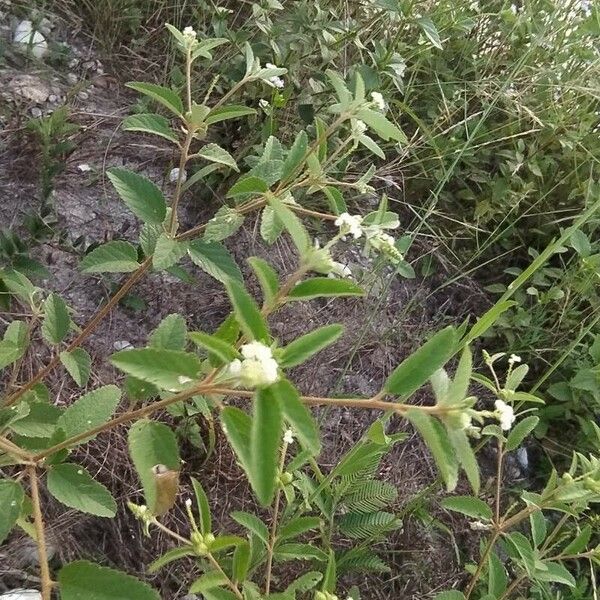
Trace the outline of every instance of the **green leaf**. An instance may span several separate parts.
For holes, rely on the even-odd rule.
[[[184,350],[186,341],[186,331],[187,333],[185,318],[178,314],[174,313],[166,316],[152,333],[149,338],[149,345],[154,348],[180,351]]]
[[[448,491],[452,491],[456,486],[458,479],[458,465],[453,453],[451,445],[446,432],[439,422],[424,412],[415,408],[409,410],[406,414],[407,419],[411,421],[422,437],[433,456]]]
[[[205,121],[207,125],[210,125],[225,120],[256,114],[254,109],[241,105],[229,105],[211,110]]]
[[[262,179],[258,177],[250,175],[251,176],[242,176],[229,190],[226,197],[229,198],[233,198],[237,196],[254,194],[260,194],[265,193],[268,189],[266,182]]]
[[[275,397],[277,397],[285,420],[292,429],[294,434],[298,439],[301,445],[316,457],[320,452],[321,448],[319,432],[317,425],[310,411],[301,401],[297,389],[288,381],[282,379],[274,384],[269,388]]]
[[[321,523],[321,518],[314,516],[301,516],[295,518],[280,528],[278,535],[278,540],[284,540],[296,537],[306,532],[319,527]]]
[[[10,323],[5,331],[3,339],[0,343],[0,370],[16,361],[25,353],[28,343],[28,327],[24,322],[15,320]]]
[[[220,416],[224,432],[236,455],[243,469],[248,473],[251,467],[250,440],[252,421],[250,417],[243,411],[235,407],[228,406],[221,411]]]
[[[435,596],[434,600],[465,600],[465,596],[462,592],[455,590],[445,591],[440,593]]]
[[[523,441],[535,428],[539,422],[539,417],[535,416],[529,416],[518,422],[513,428],[508,436],[506,444],[506,449],[509,451],[515,450]]]
[[[234,209],[225,205],[218,209],[213,218],[208,221],[205,228],[203,240],[216,242],[227,238],[234,234],[242,225],[244,221],[244,216]]]
[[[191,479],[196,499],[198,509],[200,525],[200,530],[202,534],[207,534],[212,532],[211,513],[208,498],[201,484],[196,478],[192,477]]]
[[[208,350],[209,354],[213,357],[219,360],[221,364],[230,362],[241,357],[238,351],[230,344],[214,336],[201,332],[189,332],[188,337],[197,345]]]
[[[151,563],[148,567],[147,572],[153,574],[168,564],[174,561],[185,557],[195,555],[194,549],[190,546],[181,546],[183,547],[174,548],[166,552],[160,557]]]
[[[242,582],[246,578],[250,565],[251,554],[250,544],[245,541],[244,542],[236,546],[233,557],[232,572],[233,581]]]
[[[298,134],[285,159],[281,178],[284,182],[299,171],[299,169],[303,163],[308,149],[308,137],[305,131],[301,130]]]
[[[48,491],[58,500],[65,505],[85,513],[103,517],[115,517],[117,505],[107,488],[93,479],[85,469],[79,465],[70,463],[63,463],[52,466],[48,473],[47,480]]]
[[[298,284],[288,293],[288,300],[307,300],[319,297],[335,297],[358,296],[364,295],[364,291],[357,285],[350,281],[342,279],[333,279],[325,277],[315,277],[303,281]]]
[[[165,465],[169,470],[176,471],[180,469],[179,451],[175,434],[166,424],[148,420],[139,420],[131,427],[128,437],[129,451],[136,470],[141,481],[147,506],[153,511],[155,510],[159,499],[155,476],[152,470],[156,465]]]
[[[556,562],[552,562],[544,561],[545,570],[536,570],[533,578],[543,581],[561,583],[573,588],[576,588],[576,582],[573,576],[563,564]]]
[[[246,541],[242,538],[234,535],[225,535],[223,536],[217,536],[214,542],[210,546],[210,550],[214,553],[222,551],[228,549],[232,547],[236,547]]]
[[[233,280],[229,280],[225,285],[237,320],[243,332],[249,339],[268,342],[269,335],[266,323],[256,303],[241,284]]]
[[[164,222],[166,215],[166,204],[162,193],[155,184],[148,179],[134,172],[127,169],[114,167],[107,171],[107,175],[119,195],[124,202],[133,213],[144,222],[159,224]]]
[[[46,299],[44,303],[44,319],[41,328],[42,335],[47,342],[51,344],[59,344],[65,337],[69,330],[71,321],[68,308],[63,299],[56,294],[52,293]]]
[[[202,593],[207,591],[227,584],[227,578],[225,574],[220,571],[214,570],[216,571],[210,571],[204,574],[193,582],[189,589],[189,593],[192,594]]]
[[[511,372],[506,381],[505,388],[509,390],[514,391],[518,388],[527,374],[529,370],[528,365],[522,364],[511,370]]]
[[[472,489],[475,494],[479,494],[480,482],[479,466],[472,448],[466,433],[463,429],[459,429],[449,428],[447,433],[459,463],[462,467],[466,474]]]
[[[508,578],[505,567],[494,551],[490,555],[488,563],[488,594],[492,595],[495,599],[501,597],[507,589],[508,582]]]
[[[67,407],[58,420],[57,425],[63,429],[67,437],[71,437],[79,434],[103,424],[109,420],[118,406],[121,395],[119,388],[113,385],[108,385],[99,388],[88,393],[77,399],[74,403]],[[95,437],[94,435],[79,443],[87,442]]]
[[[343,79],[339,74],[332,70],[329,69],[325,72],[332,85],[335,90],[338,99],[342,108],[345,109],[351,102],[353,98],[351,93],[345,83]]]
[[[10,426],[13,431],[19,435],[26,437],[41,438],[46,438],[52,436],[56,427],[56,423],[63,412],[59,408],[45,402],[33,402],[29,404],[29,411],[24,417],[14,421]]]
[[[197,154],[202,158],[211,162],[222,164],[230,167],[239,173],[239,169],[233,157],[225,150],[216,144],[211,143],[202,147]]]
[[[269,204],[272,208],[277,218],[283,225],[290,235],[294,244],[302,257],[311,244],[307,231],[301,221],[279,198],[272,196],[269,200]]]
[[[357,118],[361,120],[365,123],[380,137],[385,141],[392,140],[404,143],[408,141],[404,133],[381,113],[377,111],[365,108],[363,108],[357,112]]]
[[[315,354],[333,343],[342,335],[344,328],[342,325],[335,324],[318,328],[309,333],[298,338],[283,348],[279,357],[278,362],[282,368],[288,368],[296,366],[304,362]]]
[[[186,253],[188,249],[187,243],[176,240],[170,237],[166,233],[162,233],[156,240],[152,261],[153,267],[157,270],[165,270],[175,265]]]
[[[279,289],[279,285],[277,273],[275,271],[266,261],[257,257],[249,257],[248,261],[254,272],[260,284],[263,294],[264,303],[267,305],[271,304],[275,297]]]
[[[385,153],[380,147],[373,139],[368,136],[363,134],[358,137],[358,141],[374,154],[380,158],[385,159]]]
[[[74,348],[74,350],[61,352],[59,356],[61,362],[71,377],[79,387],[85,387],[88,382],[91,370],[91,358],[87,352],[81,348]]]
[[[416,19],[416,21],[425,35],[429,40],[433,46],[439,49],[442,49],[442,46],[440,38],[439,33],[435,25],[429,16],[423,16]]]
[[[265,206],[261,214],[260,229],[260,234],[263,240],[270,245],[276,241],[283,231],[284,227],[280,220],[277,217],[272,207],[270,206]]]
[[[182,101],[176,93],[170,89],[156,84],[141,82],[130,82],[125,85],[149,97],[163,105],[176,115],[181,116],[184,110]]]
[[[448,391],[448,402],[439,404],[455,405],[461,403],[467,395],[472,371],[472,355],[469,348],[465,346],[458,366],[453,381],[450,383]]]
[[[76,561],[65,566],[58,572],[58,581],[61,600],[160,600],[160,595],[146,584],[131,576],[119,571],[99,566],[87,561]]]
[[[387,392],[400,396],[409,396],[425,383],[437,370],[443,367],[455,351],[456,341],[456,330],[452,327],[447,327],[437,333],[427,342],[402,362],[387,379],[384,388]]]
[[[257,536],[265,545],[269,543],[269,531],[266,525],[259,518],[252,514],[241,511],[235,511],[231,513],[231,517],[237,522]]]
[[[532,539],[535,547],[539,547],[545,539],[547,534],[547,527],[546,520],[542,511],[540,510],[532,513],[529,516],[531,532]]]
[[[446,509],[466,515],[473,518],[491,520],[493,515],[492,511],[488,504],[478,498],[470,496],[454,496],[452,497],[446,498],[441,501],[441,506]]]
[[[193,354],[180,351],[152,348],[140,348],[142,349],[123,350],[112,355],[110,359],[113,364],[122,371],[139,379],[153,384],[162,389],[174,392],[187,388],[189,383],[198,377],[201,369],[201,361]]]
[[[254,401],[254,409],[252,421],[250,445],[251,468],[248,474],[251,485],[261,505],[268,506],[272,501],[276,488],[282,436],[282,416],[280,402],[278,396],[273,389],[269,387],[257,391]]]
[[[125,241],[112,241],[94,249],[83,257],[80,265],[83,273],[97,273],[108,272],[115,273],[135,271],[139,266],[137,259],[137,252],[134,246]]]
[[[337,581],[337,569],[335,553],[333,549],[329,549],[328,564],[324,575],[322,587],[323,591],[328,591],[333,593],[336,587]]]
[[[0,479],[0,507],[2,507],[0,511],[0,545],[5,540],[17,521],[21,512],[21,508],[25,496],[21,485],[15,481],[7,479]]]
[[[298,543],[289,543],[278,545],[275,550],[275,558],[280,561],[299,560],[316,560],[320,562],[325,562],[328,560],[328,556],[323,550],[316,546],[310,544]]]
[[[192,261],[210,275],[222,283],[226,283],[231,280],[242,281],[242,275],[239,268],[227,250],[222,244],[215,242],[209,242],[201,240],[195,240],[189,244],[188,253]]]
[[[507,550],[512,557],[521,557],[524,568],[531,577],[535,570],[535,556],[534,551],[528,539],[521,532],[513,532],[505,535],[505,540],[507,543]]]
[[[123,121],[122,128],[127,131],[136,131],[156,135],[178,144],[178,139],[173,130],[171,129],[169,120],[162,116],[157,114],[137,114],[126,117]]]
[[[514,301],[503,301],[496,304],[477,320],[465,338],[464,343],[467,344],[484,334],[497,320],[504,312],[516,304]]]

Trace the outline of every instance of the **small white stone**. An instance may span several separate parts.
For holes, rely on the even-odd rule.
[[[16,26],[13,42],[20,47],[22,51],[26,52],[30,51],[35,58],[41,59],[48,53],[48,46],[45,37],[38,31],[34,31],[32,22],[28,20],[23,20]]]
[[[91,171],[91,169],[90,165],[86,163],[82,163],[77,166],[78,171],[82,173],[86,173]]]
[[[77,95],[80,100],[85,100],[89,99],[89,93],[85,91],[80,91]]]
[[[66,77],[67,81],[70,85],[74,85],[78,83],[79,79],[79,77],[74,73],[68,73]]]
[[[179,177],[180,169],[178,168],[174,168],[170,171],[169,176],[169,180],[171,183],[175,183],[178,181]],[[187,177],[187,174],[185,170],[184,170],[182,174],[182,178],[181,179],[182,183],[186,181]]]
[[[123,340],[119,341],[115,341],[113,345],[114,349],[118,351],[122,350],[126,350],[133,349],[133,346],[129,341]]]
[[[40,118],[41,117],[43,113],[41,109],[38,107],[33,107],[30,112],[31,112],[32,117],[36,118]]]

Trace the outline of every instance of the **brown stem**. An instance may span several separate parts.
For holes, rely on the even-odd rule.
[[[501,492],[502,477],[503,457],[504,456],[503,449],[503,443],[500,438],[498,441],[498,450],[497,465],[496,482],[495,505],[495,523],[498,525],[500,522],[500,514]]]
[[[180,156],[178,175],[171,208],[171,213],[169,225],[169,230],[172,236],[174,236],[178,227],[177,215],[179,202],[182,195],[182,186],[184,178],[185,170],[186,165],[189,159],[189,150],[194,137],[193,128],[189,124],[186,136]]]
[[[45,532],[39,493],[37,474],[35,466],[28,466],[27,470],[30,478],[31,492],[32,508],[36,533],[36,538],[40,568],[42,591],[41,589],[42,600],[51,600],[52,581],[50,575],[45,537]]]
[[[469,599],[474,589],[476,584],[496,542],[500,534],[499,531],[494,531],[482,555],[475,572],[473,575],[465,592],[465,596],[467,600]]]
[[[114,307],[142,277],[150,267],[152,263],[152,258],[148,256],[140,265],[136,271],[131,274],[121,287],[107,302],[90,320],[83,329],[65,349],[68,352],[81,345],[82,342],[95,330],[98,325]],[[31,390],[34,386],[42,380],[55,368],[60,364],[60,358],[57,353],[50,362],[33,376],[28,383],[6,398],[4,402],[4,406],[10,406],[16,403],[26,392]]]
[[[0,449],[4,450],[8,454],[20,459],[25,463],[33,463],[32,459],[33,455],[20,448],[6,438],[0,436]]]

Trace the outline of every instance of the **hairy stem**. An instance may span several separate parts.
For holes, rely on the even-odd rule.
[[[42,600],[51,600],[52,581],[50,574],[45,537],[45,532],[40,499],[37,475],[35,466],[30,466],[26,468],[30,477],[32,508],[35,528],[41,579],[41,589]]]

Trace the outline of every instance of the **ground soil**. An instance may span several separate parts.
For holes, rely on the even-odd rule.
[[[66,159],[64,171],[56,177],[50,202],[61,239],[54,237],[35,248],[34,254],[53,274],[44,285],[61,293],[72,308],[75,322],[82,326],[108,297],[119,278],[83,276],[76,267],[85,244],[113,239],[136,239],[139,224],[110,188],[104,174],[107,167],[120,164],[144,174],[169,191],[166,179],[174,158],[169,147],[153,140],[119,131],[119,123],[133,100],[117,78],[107,77],[105,84],[90,88],[91,78],[83,68],[74,67],[89,97],[68,96],[72,90],[65,72],[7,64],[0,73],[0,86],[5,92],[5,141],[0,151],[0,219],[2,226],[21,233],[24,215],[38,210],[41,203],[39,183],[40,149],[24,127],[33,106],[10,87],[22,71],[58,89],[70,105],[71,119],[81,127],[72,137],[77,147]],[[274,335],[284,343],[317,326],[334,322],[344,323],[346,332],[339,342],[293,372],[292,377],[304,394],[354,394],[366,396],[376,393],[393,367],[423,342],[429,333],[447,323],[457,323],[486,306],[486,297],[470,281],[434,293],[443,276],[405,280],[384,269],[374,273],[369,261],[349,248],[338,256],[360,274],[368,292],[366,298],[293,304],[271,318]],[[403,515],[403,526],[381,545],[381,555],[392,565],[391,574],[354,579],[341,584],[359,583],[365,600],[382,598],[423,599],[464,579],[457,553],[472,550],[473,534],[466,541],[464,520],[453,520],[436,506],[436,492],[415,503],[420,491],[437,480],[434,466],[420,439],[400,422],[392,422],[392,430],[410,432],[406,442],[398,444],[382,464],[381,477],[396,484],[400,495],[394,509]],[[139,484],[130,464],[126,444],[126,427],[104,435],[73,456],[109,487],[120,505],[116,519],[89,518],[59,505],[44,493],[44,510],[55,567],[72,559],[86,557],[117,566],[150,581],[166,600],[182,597],[195,574],[186,562],[174,563],[153,577],[144,573],[149,562],[173,544],[155,531],[147,539],[125,506],[126,500],[140,500]],[[167,274],[151,273],[133,290],[145,309],[120,304],[84,344],[95,364],[89,388],[119,381],[119,376],[105,361],[121,341],[144,346],[149,333],[168,313],[184,314],[189,329],[213,330],[231,309],[220,283],[188,264],[195,283],[184,283]],[[208,490],[218,530],[240,532],[228,515],[233,510],[254,508],[251,494],[227,444],[218,431],[215,451],[208,457],[184,440],[181,499],[189,492],[189,475],[197,476]],[[319,461],[325,471],[358,439],[376,416],[370,413],[338,409],[319,412],[325,447]],[[16,532],[0,550],[0,590],[36,584],[35,548],[25,537]],[[242,231],[226,244],[241,265],[252,255],[268,257],[282,275],[294,268],[294,253],[285,239],[269,248],[259,239],[255,215],[248,218]],[[184,229],[202,221],[219,207],[220,198],[201,205],[192,192],[185,199],[181,217]],[[55,404],[68,405],[79,393],[57,369],[47,380]],[[22,377],[35,373],[49,358],[40,343],[23,366]],[[168,525],[185,533],[187,527],[181,501],[166,519]],[[245,269],[249,288],[256,293],[259,287]],[[431,402],[426,391],[414,397],[414,402]],[[92,170],[82,174],[80,164],[89,164]],[[415,246],[409,260],[425,249]],[[11,316],[2,315],[4,324]]]

